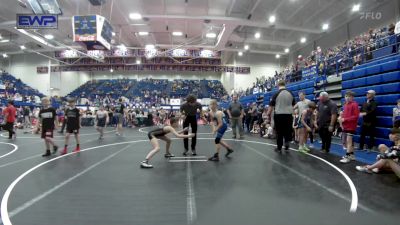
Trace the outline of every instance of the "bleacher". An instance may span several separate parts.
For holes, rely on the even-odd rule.
[[[286,88],[291,91],[297,101],[299,100],[298,93],[301,91],[305,92],[306,98],[309,99],[313,100],[314,98],[314,93],[315,87],[314,89],[315,82],[315,78],[307,80],[305,80],[292,83],[288,84]],[[268,105],[270,100],[274,94],[275,94],[279,91],[275,87],[272,91],[264,94],[264,105]]]
[[[2,73],[0,77],[1,82],[4,84],[8,83],[12,83],[14,88],[5,89],[8,94],[13,94],[18,93],[23,96],[35,96],[44,97],[44,95],[37,90],[29,86],[23,82],[19,79],[16,78],[10,74],[6,73]],[[15,87],[15,91],[14,89]]]
[[[391,145],[392,143],[388,140],[388,136],[390,129],[393,125],[392,118],[392,111],[396,104],[398,99],[400,99],[400,55],[396,55],[369,62],[359,66],[355,66],[353,70],[343,73],[342,78],[342,88],[343,86],[342,94],[344,97],[346,90],[352,90],[355,94],[355,101],[361,106],[366,100],[366,92],[373,89],[376,93],[375,99],[378,103],[377,118],[377,127],[375,131],[376,137],[376,145],[382,144]],[[355,142],[359,142],[360,126],[362,122],[362,118],[360,118],[356,136],[354,136]]]
[[[123,96],[130,98],[135,97],[140,97],[145,98],[145,95],[149,99],[154,92],[164,96],[178,98],[185,97],[189,94],[194,94],[198,96],[198,98],[213,98],[216,92],[220,93],[222,87],[222,94],[226,94],[226,90],[223,87],[220,81],[214,80],[212,82],[210,87],[207,80],[205,84],[197,80],[177,80],[169,81],[165,79],[145,79],[137,81],[136,79],[125,79],[111,80],[105,79],[107,80],[99,80],[89,81],[79,87],[70,93],[68,96],[75,97],[84,97],[93,99],[98,95],[99,97],[103,97],[109,93],[113,99]],[[204,90],[203,91],[200,85],[201,83]],[[214,90],[214,86],[219,89]]]

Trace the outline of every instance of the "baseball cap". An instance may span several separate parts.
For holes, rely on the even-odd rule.
[[[368,90],[367,93],[370,94],[375,94],[377,93],[373,90]]]

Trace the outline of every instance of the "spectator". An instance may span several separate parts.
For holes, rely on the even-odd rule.
[[[243,130],[242,119],[244,115],[244,110],[242,104],[238,101],[238,97],[235,93],[232,97],[233,100],[232,101],[227,111],[230,119],[233,133],[233,138],[234,140],[237,136],[237,128],[239,131],[240,139],[243,139]]]
[[[13,129],[14,129],[14,123],[16,119],[16,109],[14,106],[14,102],[13,100],[9,100],[7,106],[3,111],[5,125],[3,128],[9,132],[9,136],[8,139],[16,138],[16,134]]]
[[[31,126],[30,115],[31,114],[30,109],[28,106],[25,106],[23,110],[24,122],[24,127],[29,127]]]
[[[374,98],[375,98],[375,91],[370,89],[367,93],[367,102],[365,102],[362,106],[360,116],[364,117],[363,118],[363,122],[361,128],[361,133],[360,138],[359,149],[362,150],[364,149],[365,137],[369,135],[369,141],[368,150],[372,150],[372,149],[374,145],[375,134],[376,122],[377,117],[376,112],[377,104]]]
[[[393,108],[393,127],[395,128],[399,128],[400,126],[400,99],[398,99],[397,102],[397,107]]]
[[[299,141],[299,121],[300,123],[299,117],[300,119],[299,110],[297,109],[295,109],[293,115],[293,122],[292,126],[294,133],[294,141],[291,142],[294,143],[292,144],[300,142]]]
[[[302,112],[307,109],[309,104],[311,101],[305,98],[305,93],[302,91],[301,91],[298,93],[299,97],[299,102],[296,103],[294,107],[294,109],[298,109],[301,115]]]
[[[276,151],[281,153],[285,139],[285,150],[289,150],[289,144],[292,139],[292,124],[293,116],[292,118],[293,111],[293,107],[295,104],[295,100],[291,92],[286,89],[285,85],[285,81],[279,81],[278,84],[279,91],[273,96],[270,102],[269,106],[268,116],[271,121],[271,114],[274,110],[274,121],[276,130],[277,140],[277,147]]]
[[[353,145],[353,136],[355,133],[357,126],[357,124],[360,113],[357,102],[354,101],[354,92],[348,90],[345,96],[345,103],[343,113],[340,121],[342,124],[343,129],[343,133],[346,133],[346,137],[347,151],[346,155],[339,161],[342,163],[348,163],[355,160]]]
[[[250,119],[249,123],[250,125],[249,129],[250,127],[250,132],[253,132],[254,124],[257,120],[258,111],[257,110],[257,105],[255,102],[251,104],[250,108],[248,113],[250,114]]]
[[[393,172],[400,178],[400,165],[398,164],[398,160],[400,156],[400,129],[394,127],[389,135],[389,139],[395,143],[394,146],[390,148],[383,144],[379,145],[378,149],[379,149],[380,153],[377,157],[377,162],[372,165],[361,166],[357,166],[356,168],[357,170],[362,172],[371,173],[373,172],[378,173],[383,170],[389,170]]]
[[[337,105],[332,100],[331,101],[327,92],[320,92],[319,102],[317,108],[317,113],[316,120],[314,125],[317,130],[319,130],[319,134],[322,141],[321,152],[327,153],[330,151],[332,136],[337,117]]]

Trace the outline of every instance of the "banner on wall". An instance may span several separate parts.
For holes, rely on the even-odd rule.
[[[176,106],[177,105],[181,105],[181,99],[170,99],[170,105]]]
[[[317,69],[316,65],[312,66],[311,66],[307,68],[303,68],[302,71],[302,77],[307,79],[308,78],[316,77],[318,73],[317,74]]]
[[[47,66],[43,66],[41,67],[37,67],[37,73],[40,74],[46,74],[50,71],[48,71],[48,67]]]
[[[239,74],[250,74],[250,67],[241,67],[219,66],[213,66],[191,65],[113,65],[115,66],[107,65],[82,65],[80,66],[51,66],[51,72],[81,71],[108,71],[112,69],[117,72],[122,71],[178,71],[183,72],[181,71],[197,72],[201,73],[202,72],[233,72]],[[37,73],[43,73],[47,70],[43,67],[37,67]]]
[[[203,50],[189,50],[177,49],[173,51],[166,49],[155,49],[156,52],[152,53],[160,57],[177,57],[175,58],[183,57],[206,58],[221,58],[221,51]],[[114,48],[110,50],[104,51],[104,57],[144,57],[148,56],[148,50],[142,49],[128,49]],[[92,30],[88,29],[88,31],[84,30],[80,31],[80,35],[74,35],[74,40],[80,41],[87,40],[96,40],[93,35],[95,35]],[[59,51],[55,52],[55,58],[77,58],[80,56],[76,54],[71,54],[70,50]],[[88,52],[82,51],[86,54]]]

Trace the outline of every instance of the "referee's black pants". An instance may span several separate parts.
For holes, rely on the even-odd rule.
[[[191,132],[195,134],[194,138],[193,136],[192,139],[191,146],[191,150],[195,150],[196,149],[197,133],[197,121],[196,116],[187,116],[184,121],[183,126],[183,128],[189,127],[190,124],[191,128]],[[188,138],[184,138],[184,147],[187,152],[188,150]],[[185,131],[184,134],[187,135],[188,133],[188,131]]]
[[[290,114],[275,114],[274,117],[275,128],[276,132],[277,148],[279,150],[281,150],[285,140],[285,147],[288,148],[289,144],[292,140],[292,128],[293,116]]]
[[[9,139],[13,138],[12,137],[12,135],[16,134],[15,133],[13,129],[14,129],[14,123],[7,122],[3,127],[3,129],[8,131],[9,135]]]

